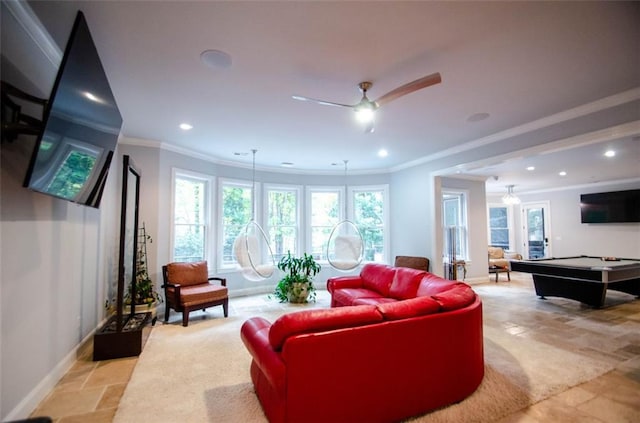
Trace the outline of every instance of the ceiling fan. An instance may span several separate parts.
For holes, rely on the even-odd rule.
[[[366,94],[373,84],[368,81],[361,82],[358,86],[363,95],[362,99],[356,105],[350,105],[326,101],[297,95],[293,95],[291,98],[302,101],[311,101],[323,105],[351,108],[357,113],[358,119],[366,123],[365,132],[374,132],[373,120],[374,114],[377,109],[390,102],[400,97],[441,82],[441,77],[439,73],[434,73],[398,87],[390,91],[373,101],[368,98]]]

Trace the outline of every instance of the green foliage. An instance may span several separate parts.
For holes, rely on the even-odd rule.
[[[290,301],[290,297],[296,297],[305,290],[314,302],[316,298],[316,293],[312,281],[314,276],[321,270],[321,266],[314,260],[313,256],[306,253],[301,257],[292,256],[289,250],[287,255],[282,257],[277,266],[281,271],[285,272],[285,276],[279,281],[274,291],[273,295],[282,302]],[[303,302],[306,302],[306,298]]]
[[[148,269],[146,247],[147,242],[152,243],[152,238],[144,232],[139,236],[138,243],[136,265],[136,293],[134,299],[132,294],[133,286],[129,284],[125,298],[125,304],[130,305],[133,299],[135,305],[147,305],[149,308],[155,302],[161,303],[163,300],[159,293],[155,290],[155,285],[149,276]]]
[[[79,151],[72,151],[68,156],[63,164],[57,172],[53,180],[48,187],[48,191],[63,198],[71,199],[75,198],[82,189],[86,181],[90,175],[96,160],[95,156],[90,155]]]

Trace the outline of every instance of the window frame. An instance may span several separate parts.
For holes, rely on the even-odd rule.
[[[383,221],[382,225],[383,241],[383,252],[381,261],[372,261],[378,263],[390,263],[390,237],[388,236],[390,225],[389,208],[389,184],[382,184],[380,185],[357,185],[348,187],[347,212],[347,219],[350,220],[360,229],[359,224],[356,220],[355,205],[356,204],[355,197],[357,193],[366,192],[382,192],[383,200]]]
[[[252,212],[251,214],[256,222],[262,227],[261,220],[261,216],[257,212],[260,208],[260,183],[250,180],[219,177],[217,186],[218,188],[217,198],[218,202],[217,207],[217,224],[218,228],[216,240],[217,252],[216,256],[217,262],[217,268],[218,273],[227,273],[237,270],[237,263],[234,258],[232,263],[226,264],[224,261],[224,226],[223,195],[225,186],[231,186],[247,188],[251,191]]]
[[[305,235],[304,250],[300,253],[307,252],[307,253],[312,252],[312,237],[314,225],[312,227],[312,211],[313,207],[312,198],[313,193],[320,192],[329,193],[333,192],[338,194],[338,215],[336,224],[344,220],[345,218],[345,207],[344,203],[345,199],[345,187],[337,185],[335,186],[327,185],[319,186],[309,185],[305,187]],[[328,265],[328,260],[325,256],[326,244],[321,253],[321,257],[319,258],[314,257],[319,263]]]
[[[469,261],[469,214],[468,210],[469,204],[469,190],[450,188],[442,188],[442,200],[441,204],[442,212],[442,222],[443,232],[446,238],[446,230],[449,226],[445,225],[445,221],[446,213],[444,209],[445,205],[445,196],[449,195],[458,197],[462,199],[457,219],[459,224],[455,226],[462,228],[464,232],[460,235],[461,239],[460,256],[456,256],[456,260],[462,260]],[[443,247],[446,246],[446,240],[444,240]],[[446,257],[446,250],[442,252]],[[463,224],[460,226],[461,220]]]
[[[215,264],[216,257],[213,253],[215,242],[215,228],[213,224],[215,221],[215,210],[213,202],[216,177],[211,175],[201,173],[175,167],[172,168],[171,185],[171,219],[169,239],[170,239],[170,262],[175,261],[175,223],[176,218],[175,214],[176,198],[176,179],[189,179],[201,181],[205,184],[204,201],[205,210],[203,214],[205,223],[204,250],[203,259],[211,263]]]
[[[295,243],[296,249],[295,255],[299,255],[303,249],[304,241],[305,237],[302,228],[304,227],[304,223],[302,219],[302,211],[304,203],[303,198],[303,186],[299,185],[284,184],[264,183],[262,204],[266,205],[262,210],[262,219],[265,224],[263,228],[270,241],[270,232],[271,228],[269,225],[269,193],[275,191],[281,192],[286,191],[294,192],[296,196],[296,239]],[[275,257],[276,252],[272,251]]]
[[[508,247],[507,250],[514,251],[516,250],[515,241],[515,223],[513,207],[502,203],[497,202],[487,203],[487,234],[490,247],[492,245],[493,245],[491,237],[491,221],[490,210],[493,208],[505,208],[507,212]]]

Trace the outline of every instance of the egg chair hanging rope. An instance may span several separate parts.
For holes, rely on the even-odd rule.
[[[253,148],[252,183],[252,201],[251,218],[234,242],[234,254],[244,278],[249,280],[256,281],[262,280],[271,277],[275,269],[275,262],[268,238],[261,226],[255,220],[255,155],[257,150]]]
[[[354,269],[361,263],[363,254],[363,238],[358,228],[355,223],[347,219],[347,205],[346,196],[348,195],[347,174],[347,170],[348,160],[344,160],[345,176],[345,202],[344,219],[336,224],[331,231],[327,244],[326,256],[329,263],[334,269],[342,271],[348,271]]]

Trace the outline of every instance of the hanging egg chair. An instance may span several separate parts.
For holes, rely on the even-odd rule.
[[[275,261],[269,242],[267,235],[262,228],[255,220],[253,216],[254,212],[252,211],[252,217],[242,230],[234,242],[233,252],[243,277],[250,281],[258,281],[266,279],[272,276],[276,268]],[[252,210],[255,203],[255,155],[257,150],[253,149],[253,169]]]
[[[327,244],[326,256],[329,263],[334,269],[341,271],[349,271],[354,269],[359,266],[363,258],[364,244],[362,236],[357,226],[351,220],[345,219],[336,224],[331,231]],[[345,195],[347,192],[346,177],[348,160],[344,160],[345,170]],[[345,200],[345,217],[347,214],[347,203]]]

